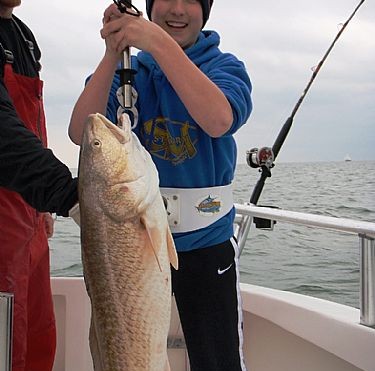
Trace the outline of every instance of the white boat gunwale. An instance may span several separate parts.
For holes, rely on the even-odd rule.
[[[375,329],[360,324],[361,314],[359,309],[300,294],[241,283],[244,318],[245,356],[249,363],[255,365],[259,362],[253,352],[253,347],[246,338],[254,336],[251,329],[254,325],[254,319],[262,325],[257,326],[257,331],[262,331],[265,323],[298,342],[309,344],[309,348],[316,347],[310,354],[322,354],[321,358],[330,363],[320,365],[320,370],[350,370],[358,370],[375,371]],[[82,277],[68,278],[53,277],[52,282],[58,327],[58,348],[55,371],[69,370],[92,371],[92,366],[88,344],[88,330],[91,309]],[[371,242],[370,249],[373,253],[374,248],[375,224],[347,219],[308,214],[251,205],[236,205],[237,212],[243,217],[235,219],[242,221],[256,216],[289,223],[300,224],[359,235],[360,240],[367,239]],[[189,371],[187,352],[183,345],[183,337],[175,307],[172,312],[171,326],[169,335],[171,347],[168,352],[174,370]],[[255,369],[271,371],[273,367],[269,364]],[[85,331],[77,336],[78,324],[84,325]],[[75,337],[75,346],[70,346],[68,339]],[[239,229],[247,229],[240,224]],[[276,354],[278,349],[273,350]]]
[[[375,328],[360,324],[363,319],[359,309],[321,299],[290,292],[241,283],[244,319],[244,348],[245,358],[253,371],[259,371],[296,371],[301,369],[301,362],[308,362],[303,366],[304,371],[316,370],[325,371],[375,371]],[[93,371],[88,339],[91,309],[85,286],[83,277],[52,277],[51,281],[57,326],[57,350],[54,371]],[[375,223],[357,221],[255,206],[235,204],[238,211],[242,216],[238,230],[249,228],[252,217],[256,216],[284,222],[334,230],[358,235],[360,240],[361,254],[361,291],[365,291],[368,321],[374,316],[375,296],[374,278],[375,260],[374,238],[375,234]],[[189,371],[188,356],[182,342],[175,341],[183,338],[175,305],[172,310],[171,326],[169,334],[171,347],[167,350],[173,371]],[[247,218],[247,227],[242,225]]]

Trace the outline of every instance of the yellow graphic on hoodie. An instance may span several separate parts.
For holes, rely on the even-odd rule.
[[[187,159],[193,158],[197,152],[195,145],[197,142],[197,138],[193,138],[196,133],[196,128],[187,122],[181,123],[183,122],[172,121],[167,118],[159,117],[158,118],[150,120],[144,123],[141,134],[143,138],[145,147],[152,155],[168,161],[175,165],[182,163]]]

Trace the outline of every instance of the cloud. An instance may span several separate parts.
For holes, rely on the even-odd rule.
[[[227,2],[217,0],[214,4],[206,29],[217,29],[222,38],[221,49],[234,54],[246,64],[253,83],[254,111],[249,121],[236,135],[240,163],[245,161],[245,150],[255,147],[271,146],[283,124],[291,112],[312,74],[311,68],[318,64],[339,30],[340,24],[346,21],[359,2],[354,0],[278,1],[251,2],[247,0]],[[375,159],[375,39],[370,35],[375,35],[375,6],[373,2],[366,1],[341,36],[324,65],[306,97],[295,118],[292,128],[279,157],[279,161],[319,161],[342,160],[347,152],[355,160]],[[94,70],[104,52],[104,43],[99,34],[104,8],[112,2],[82,0],[78,2],[70,0],[58,1],[33,0],[22,4],[14,13],[25,21],[35,33],[43,53],[42,63],[43,67],[42,76],[45,81],[45,98],[50,146],[59,157],[70,166],[77,166],[78,148],[71,143],[67,135],[67,129],[72,109],[83,87],[85,78]],[[132,1],[136,6],[145,12],[144,1]]]

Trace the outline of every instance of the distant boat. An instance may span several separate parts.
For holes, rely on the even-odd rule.
[[[352,161],[349,155],[347,154],[344,159],[345,162],[349,162]]]

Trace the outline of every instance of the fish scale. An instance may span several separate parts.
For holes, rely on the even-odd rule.
[[[150,156],[141,145],[125,121],[124,129],[118,128],[101,115],[97,114],[89,116],[85,129],[81,148],[79,170],[79,195],[81,230],[82,260],[85,282],[91,302],[92,313],[90,333],[90,347],[95,371],[163,371],[169,369],[167,358],[167,339],[170,320],[171,302],[171,290],[170,263],[177,268],[177,256],[168,224],[165,210],[158,186],[157,172]]]

